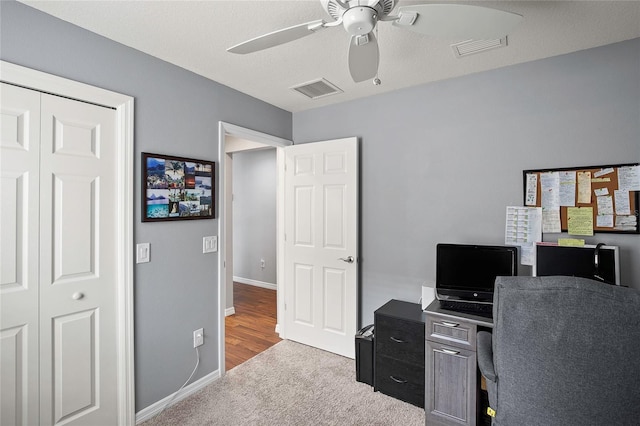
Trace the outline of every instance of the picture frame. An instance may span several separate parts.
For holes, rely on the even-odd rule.
[[[215,163],[210,161],[142,152],[142,209],[141,214],[142,222],[152,222],[184,220],[211,219],[215,218]]]

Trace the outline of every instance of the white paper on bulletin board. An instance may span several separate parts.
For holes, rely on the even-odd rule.
[[[521,250],[520,262],[524,265],[534,265],[535,261],[535,242],[542,242],[542,207],[537,207],[507,206],[506,211],[505,234],[505,245],[519,246]]]

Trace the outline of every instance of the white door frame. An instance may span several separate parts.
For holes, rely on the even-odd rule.
[[[281,281],[283,276],[284,258],[284,235],[281,231],[284,227],[284,146],[293,145],[292,141],[220,121],[219,126],[219,154],[218,169],[219,189],[220,193],[218,211],[219,216],[218,225],[218,288],[219,312],[218,345],[219,349],[218,358],[218,371],[222,377],[225,373],[225,322],[226,300],[226,261],[227,257],[226,248],[226,237],[225,232],[227,219],[225,212],[227,208],[227,203],[231,203],[230,194],[225,197],[226,178],[225,162],[226,156],[226,137],[231,136],[256,142],[275,147],[277,152],[277,205],[276,244],[277,256],[276,283],[278,290],[277,310],[278,312],[277,327],[281,337],[285,338],[285,332],[281,318],[281,314],[284,310],[284,294],[281,290]]]
[[[133,146],[134,101],[132,97],[27,68],[0,60],[0,80],[6,83],[112,108],[116,110],[117,178],[117,218],[116,222],[117,274],[117,326],[118,424],[132,426],[135,422],[135,410],[133,316],[133,193],[134,189],[133,166],[134,151]]]

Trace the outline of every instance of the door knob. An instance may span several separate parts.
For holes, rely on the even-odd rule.
[[[84,296],[84,294],[80,292],[76,292],[72,294],[72,299],[77,300],[79,300],[83,298]]]
[[[339,260],[341,260],[347,263],[354,263],[354,259],[355,260],[353,256],[349,256],[346,258],[339,258]]]

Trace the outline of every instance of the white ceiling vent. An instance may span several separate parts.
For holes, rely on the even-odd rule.
[[[451,45],[451,46],[456,57],[458,58],[482,52],[493,49],[507,46],[507,37],[499,39],[483,40],[469,40],[455,44]]]
[[[319,79],[310,82],[304,83],[298,86],[290,87],[294,90],[312,99],[316,99],[344,92],[336,86],[324,79]]]

